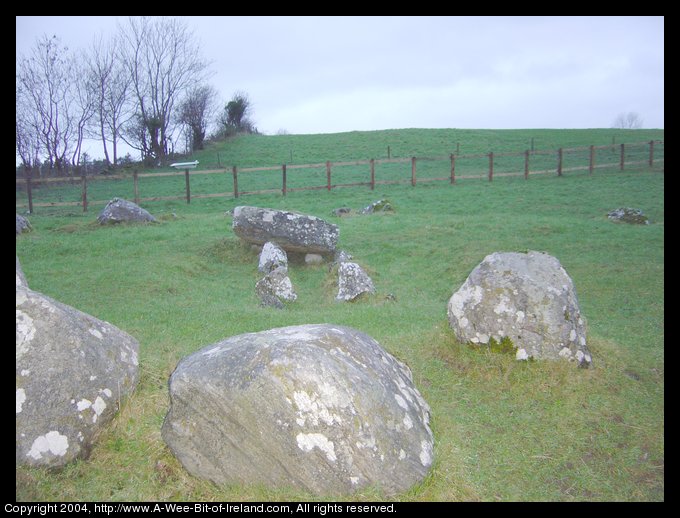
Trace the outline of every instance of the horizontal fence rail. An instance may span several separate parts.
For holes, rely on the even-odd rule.
[[[89,199],[93,192],[93,183],[106,180],[123,181],[118,197],[132,199],[135,203],[171,200],[184,200],[189,204],[192,199],[228,197],[236,199],[244,195],[280,193],[285,196],[290,192],[313,190],[331,190],[336,188],[364,186],[374,190],[376,185],[409,184],[415,187],[419,182],[445,181],[453,185],[461,179],[484,179],[491,182],[495,177],[522,176],[526,179],[535,175],[555,174],[559,177],[568,172],[587,171],[591,175],[595,169],[614,168],[621,170],[631,166],[653,166],[664,161],[664,140],[654,140],[648,142],[628,143],[615,145],[560,148],[556,150],[463,154],[454,153],[442,156],[373,159],[270,166],[221,168],[217,169],[150,173],[119,174],[46,178],[33,178],[28,170],[23,178],[16,178],[19,193],[25,187],[26,201],[16,204],[17,209],[28,207],[28,212],[33,213],[35,207],[81,206],[85,213],[90,205],[109,203],[110,199],[93,201]],[[167,185],[159,186],[161,179],[184,176],[184,193],[168,195],[162,194],[144,197],[140,196],[140,182],[150,191],[167,189]],[[36,184],[52,185],[50,192],[60,186],[70,186],[69,193],[56,194],[57,200],[35,203],[33,188]],[[220,183],[222,192],[201,192],[198,184],[207,182],[210,175],[221,175],[226,179]],[[69,195],[77,200],[62,200]],[[207,187],[215,189],[215,181]]]

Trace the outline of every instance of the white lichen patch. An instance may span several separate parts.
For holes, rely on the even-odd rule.
[[[104,394],[106,397],[111,398],[112,396],[112,392],[110,389],[106,388],[105,388],[100,391],[100,392]]]
[[[321,383],[318,387],[318,392],[310,394],[303,390],[293,392],[293,399],[298,410],[298,416],[295,421],[301,426],[309,425],[318,426],[320,422],[329,425],[342,424],[342,417],[335,412],[330,411],[333,409],[345,408],[349,406],[350,402],[348,397],[332,385],[327,383]]]
[[[396,394],[394,394],[394,397],[398,405],[405,410],[408,410],[408,406],[405,400],[400,395]]]
[[[102,398],[98,396],[95,400],[94,405],[93,403],[92,407],[95,412],[97,416],[100,416],[106,408],[107,406],[105,402]]]
[[[88,331],[90,334],[101,340],[103,339],[103,335],[102,334],[99,330],[92,328],[88,329]]]
[[[31,342],[35,336],[36,330],[33,319],[27,314],[20,310],[16,310],[16,360],[19,360],[26,353]]]
[[[467,306],[474,306],[480,303],[483,297],[483,288],[480,286],[471,286],[466,282],[456,293],[454,293],[449,302],[449,311],[459,320],[463,317]]]
[[[28,456],[36,460],[42,459],[43,455],[48,452],[57,456],[64,456],[68,449],[68,438],[57,431],[51,431],[46,434],[38,437],[34,441],[27,455]]]
[[[528,360],[529,356],[525,349],[521,348],[518,348],[516,352],[516,360]]]
[[[20,388],[16,390],[16,412],[17,414],[21,412],[22,412],[22,406],[23,404],[26,400],[26,395],[24,389]]]
[[[26,377],[30,375],[30,370],[26,369],[22,369],[20,373],[20,374],[22,377]]]
[[[422,465],[426,467],[430,466],[432,463],[432,444],[426,440],[421,440],[421,451],[419,457]]]
[[[572,354],[571,350],[567,347],[563,347],[559,352],[559,356],[566,359],[570,359],[572,358]]]
[[[398,460],[404,460],[406,457],[407,456],[405,451],[402,449],[400,449],[398,458],[400,459]]]
[[[90,400],[86,399],[81,399],[83,400],[78,401],[76,405],[78,411],[81,412],[91,407],[92,406],[92,402]]]
[[[337,460],[334,443],[331,441],[324,435],[320,433],[299,433],[296,437],[298,447],[305,452],[309,452],[318,447],[326,456],[329,461],[334,462]]]
[[[403,423],[406,430],[411,430],[409,429],[413,428],[413,423],[408,414],[406,414],[403,419]]]

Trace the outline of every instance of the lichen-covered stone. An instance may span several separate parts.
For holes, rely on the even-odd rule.
[[[649,225],[649,221],[646,215],[639,209],[624,207],[622,208],[618,208],[611,211],[607,214],[608,218],[613,221],[622,222],[632,224],[636,224]]]
[[[260,245],[270,241],[289,252],[316,253],[320,254],[331,253],[335,251],[339,234],[338,227],[314,216],[294,212],[248,206],[239,206],[234,209],[232,228],[236,235],[248,242]]]
[[[389,200],[385,199],[381,199],[370,204],[359,211],[360,214],[373,214],[379,212],[393,212],[394,210]]]
[[[138,341],[107,322],[102,321],[32,290],[17,286],[16,295],[16,465],[60,467],[77,458],[86,458],[98,434],[111,420],[120,405],[134,389],[138,379]]]
[[[96,220],[101,224],[113,224],[123,222],[156,222],[156,220],[149,212],[130,201],[118,198],[113,198],[104,208],[100,213]]]
[[[318,495],[350,494],[368,486],[377,486],[387,494],[394,494],[408,489],[426,476],[433,462],[433,438],[429,425],[429,407],[413,383],[409,368],[384,350],[374,339],[354,329],[326,324],[287,327],[235,336],[206,347],[183,359],[171,376],[169,385],[171,406],[162,427],[162,437],[185,468],[195,476],[209,479],[218,484],[262,484],[274,488],[297,487]]]
[[[267,274],[280,266],[286,268],[288,267],[288,258],[286,252],[274,243],[270,242],[264,243],[264,245],[260,253],[259,259],[258,270],[263,273]]]
[[[340,262],[338,269],[338,293],[335,300],[346,301],[351,301],[365,293],[375,293],[376,291],[373,281],[363,269],[357,263],[351,262]]]
[[[488,344],[492,339],[499,343],[509,339],[516,349],[516,359],[562,359],[573,360],[581,366],[588,366],[592,360],[586,344],[586,331],[572,280],[556,258],[544,253],[531,251],[527,253],[494,253],[487,256],[471,273],[463,285],[451,297],[448,304],[448,317],[450,325],[459,341],[477,344]]]
[[[279,266],[267,274],[266,276],[256,283],[256,292],[260,298],[262,305],[267,306],[273,306],[282,309],[282,301],[292,302],[298,298],[288,274],[287,267]]]
[[[28,219],[23,216],[16,214],[16,235],[26,232],[29,232],[33,229]]]

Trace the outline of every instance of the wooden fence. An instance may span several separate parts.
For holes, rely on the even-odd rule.
[[[491,182],[495,177],[522,176],[527,180],[530,175],[551,174],[562,176],[565,172],[585,170],[591,175],[596,168],[617,168],[623,171],[626,166],[636,166],[645,165],[651,168],[657,163],[663,163],[664,140],[614,145],[561,148],[549,151],[493,152],[481,154],[451,154],[447,156],[394,158],[333,162],[329,161],[311,164],[285,164],[274,166],[240,168],[236,166],[211,170],[147,173],[133,172],[132,177],[133,199],[135,203],[164,200],[185,200],[189,204],[192,199],[223,197],[239,198],[244,195],[274,193],[280,192],[284,197],[290,192],[310,190],[328,190],[344,187],[367,186],[372,190],[378,185],[409,183],[415,187],[418,182],[445,181],[453,185],[460,179],[483,178]],[[118,180],[130,180],[130,175],[106,175],[33,179],[29,173],[23,178],[16,178],[17,185],[25,184],[26,202],[17,204],[17,209],[28,206],[29,213],[33,213],[35,207],[81,206],[86,213],[90,204],[106,204],[110,200],[99,200],[93,201],[88,199],[88,184],[93,181]],[[80,184],[80,201],[55,201],[35,203],[33,188],[36,183],[66,183],[71,185]],[[147,178],[181,177],[185,178],[183,195],[140,197],[140,180]],[[225,192],[191,194],[191,179],[200,175],[224,175],[226,179],[221,185],[229,185],[229,190]],[[279,185],[264,189],[240,190],[239,180],[254,174],[276,173],[280,173]],[[290,177],[298,171],[307,169],[316,171],[315,179],[321,176],[320,171],[325,172],[325,183],[314,185],[290,185]],[[376,171],[380,165],[385,170],[389,164],[410,164],[410,177],[407,165],[396,174],[377,180]],[[428,162],[447,163],[435,166],[436,176],[419,176],[419,165]],[[342,183],[334,183],[334,179],[343,181],[339,172],[344,168],[350,168],[355,172]],[[270,174],[266,179],[271,185],[276,180]]]

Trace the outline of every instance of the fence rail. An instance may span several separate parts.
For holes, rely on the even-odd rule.
[[[278,166],[237,167],[192,171],[145,173],[133,172],[132,177],[132,197],[136,203],[151,201],[184,200],[188,203],[193,199],[225,197],[238,198],[243,195],[281,193],[284,197],[290,192],[313,190],[329,190],[346,187],[367,186],[372,190],[378,185],[409,183],[415,187],[418,182],[446,181],[453,185],[460,179],[486,178],[490,182],[495,177],[522,176],[553,174],[560,176],[567,172],[587,170],[590,175],[596,169],[615,167],[622,171],[627,166],[645,165],[651,168],[657,163],[663,163],[664,140],[653,140],[646,142],[628,143],[615,145],[560,148],[556,150],[463,154],[454,153],[450,155],[323,162],[307,164],[282,164]],[[109,200],[88,200],[88,184],[102,180],[130,180],[130,175],[85,176],[50,178],[32,178],[28,171],[24,178],[16,178],[17,185],[24,184],[26,191],[26,201],[16,205],[17,209],[28,206],[29,214],[37,207],[82,206],[85,213],[92,204],[106,204]],[[38,183],[45,184],[60,183],[75,186],[80,183],[79,201],[60,201],[34,202],[33,188]],[[180,195],[158,195],[147,197],[140,197],[140,179],[154,179],[185,176],[184,194]],[[204,175],[224,175],[230,190],[223,192],[191,193],[191,177],[196,181]],[[274,172],[280,172],[280,180],[275,179]],[[410,162],[410,168],[398,167]],[[243,189],[244,180],[249,184]]]

